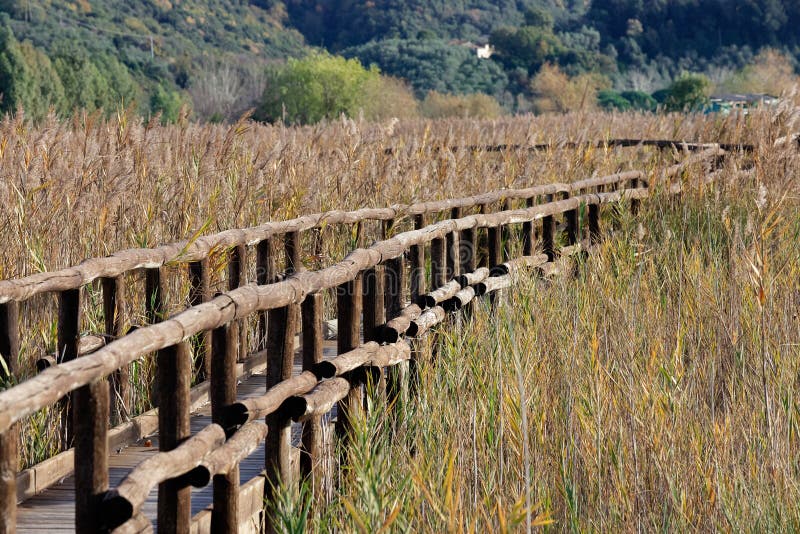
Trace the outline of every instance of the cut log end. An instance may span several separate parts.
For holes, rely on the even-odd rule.
[[[108,530],[112,530],[120,526],[128,521],[133,517],[134,511],[134,506],[128,499],[119,494],[117,490],[109,490],[103,498],[100,512],[102,521],[104,525]]]

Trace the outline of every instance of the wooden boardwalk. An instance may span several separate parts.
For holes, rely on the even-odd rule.
[[[59,483],[20,504],[18,508],[17,531],[21,533],[62,532],[75,532],[74,478],[70,476]],[[147,458],[158,452],[158,435],[150,436],[151,446],[145,448],[143,440],[119,451],[111,451],[109,462],[109,481],[111,489],[116,487],[133,468]],[[238,384],[237,395],[239,399],[263,395],[266,389],[266,377],[263,370],[254,374]],[[262,472],[265,464],[263,445],[240,464],[240,478],[242,485]],[[192,488],[192,516],[211,506],[212,500],[212,484],[202,488]],[[211,423],[211,407],[209,402],[191,415],[191,428],[193,435]],[[154,487],[142,509],[144,514],[156,525],[158,490]],[[324,355],[326,359],[336,356],[336,342],[325,341]],[[293,428],[293,444],[298,447],[300,439],[301,425],[295,424]],[[301,360],[298,353],[295,358],[295,374],[301,372]]]

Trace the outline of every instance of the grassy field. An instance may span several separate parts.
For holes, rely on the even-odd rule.
[[[488,153],[438,150],[441,145],[518,144],[630,137],[756,143],[755,162],[733,157],[712,186],[688,189],[678,200],[661,193],[645,203],[639,218],[604,211],[603,228],[618,228],[580,267],[576,278],[533,280],[513,289],[494,312],[481,303],[471,317],[424,340],[417,397],[403,405],[402,425],[391,433],[380,409],[360,424],[340,490],[311,510],[305,493],[286,492],[276,514],[287,531],[489,531],[521,531],[527,523],[557,530],[787,530],[800,528],[797,389],[800,382],[800,259],[797,174],[800,161],[793,147],[775,146],[775,140],[796,130],[797,115],[789,110],[739,117],[603,114],[519,118],[485,123],[456,121],[372,124],[343,121],[311,128],[285,128],[243,123],[229,127],[186,125],[170,127],[143,124],[126,115],[105,123],[92,118],[33,126],[7,119],[0,126],[0,199],[6,208],[0,214],[0,279],[68,266],[88,257],[311,212],[453,197],[500,188],[579,179],[634,168],[651,170],[673,162],[679,155],[644,149]],[[55,347],[55,298],[47,295],[23,306],[22,379],[32,373],[36,356]],[[33,464],[54,452],[54,409],[33,417],[23,428],[23,465]],[[322,253],[304,258],[309,269],[337,260],[354,243],[351,231],[325,229]],[[143,361],[134,365],[135,396],[131,414],[148,408],[152,367]],[[143,322],[142,290],[131,283],[126,324]],[[169,302],[174,310],[186,305],[188,290],[184,274],[175,273]],[[82,330],[101,331],[102,315],[87,313]],[[222,250],[214,283],[225,287]],[[378,236],[378,224],[366,228],[367,241]],[[98,292],[89,287],[85,299],[98,299]]]

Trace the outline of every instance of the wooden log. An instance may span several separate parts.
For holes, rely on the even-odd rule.
[[[95,335],[86,335],[80,337],[78,341],[78,357],[83,356],[94,352],[106,344],[107,338],[103,336]],[[58,365],[59,352],[55,351],[52,353],[42,357],[36,361],[37,372],[41,372],[50,367]]]
[[[190,437],[190,412],[191,406],[190,391],[192,372],[191,356],[187,343],[183,343],[160,350],[157,354],[157,372],[160,403],[158,411],[159,441],[159,451],[166,452],[173,450]],[[189,534],[191,520],[191,489],[179,480],[173,479],[160,483],[158,497],[157,520],[159,532]]]
[[[212,336],[211,389],[210,393],[211,401],[212,421],[223,428],[227,437],[233,435],[236,427],[227,419],[229,408],[236,400],[236,375],[235,371],[237,358],[238,330],[231,324],[214,330]],[[213,532],[236,532],[238,527],[237,516],[239,485],[239,471],[237,466],[224,473],[213,476],[213,506],[211,522]]]
[[[185,478],[188,483],[195,487],[203,487],[209,484],[215,475],[226,475],[257,449],[266,436],[268,431],[266,424],[260,421],[250,421],[237,430],[223,445],[211,451],[201,460],[200,464],[189,472]],[[159,530],[162,524],[159,520]]]
[[[439,288],[447,283],[445,241],[442,239],[433,239],[430,246],[431,252],[431,268],[432,288]]]
[[[477,263],[478,267],[489,267],[489,237],[487,229],[481,228],[480,230],[486,234],[486,237],[482,247],[479,247],[478,254],[478,259]],[[486,215],[490,211],[488,204],[484,203],[479,206],[479,211],[480,215]],[[478,230],[476,228],[476,238],[478,234]]]
[[[81,289],[63,291],[59,295],[59,308],[57,330],[57,341],[58,363],[69,362],[78,358],[78,346],[80,335],[81,309]],[[74,395],[70,394],[61,404],[61,451],[71,448],[74,435],[73,430],[73,423]],[[99,377],[94,377],[92,383]]]
[[[11,534],[16,532],[16,521],[17,499],[16,477],[19,462],[18,439],[18,424],[0,433],[0,534]],[[19,350],[19,303],[12,301],[0,305],[0,357],[3,365],[0,365],[0,380],[4,384],[11,384],[17,371]]]
[[[411,245],[409,252],[410,267],[411,271],[410,276],[410,289],[412,301],[415,301],[419,296],[425,292],[425,248],[424,244]],[[425,218],[424,214],[414,215],[414,229],[419,230],[425,227]],[[385,320],[376,324],[382,324]],[[365,309],[365,319],[366,317],[366,307]]]
[[[502,276],[510,274],[515,275],[519,272],[527,269],[536,268],[548,262],[548,258],[546,254],[538,254],[531,256],[524,256],[506,262],[497,266],[491,270],[491,276]]]
[[[640,200],[635,198],[630,201],[631,202],[630,206],[632,216],[637,216],[639,212],[640,206]],[[639,176],[631,178],[629,182],[629,187],[632,189],[637,189],[639,186]]]
[[[490,271],[487,267],[482,267],[477,269],[463,274],[456,278],[456,280],[462,289],[468,286],[476,284],[486,278],[490,275]]]
[[[293,397],[287,400],[285,406],[287,413],[296,421],[306,421],[314,416],[319,417],[330,411],[336,403],[341,401],[346,398],[351,390],[355,385],[345,378],[339,377],[328,380],[322,381],[310,392],[301,396]]]
[[[315,293],[306,297],[302,307],[302,330],[303,370],[307,372],[312,370],[323,361],[323,294]],[[313,500],[317,502],[322,497],[323,485],[323,473],[314,470],[323,459],[324,435],[320,417],[313,417],[303,425],[301,444],[300,467],[301,480],[309,480]]]
[[[420,315],[423,311],[418,304],[410,304],[401,310],[399,315],[398,315],[386,323],[385,327],[381,330],[380,341],[387,343],[396,343],[406,331],[411,321]]]
[[[151,521],[143,513],[139,513],[129,520],[112,530],[110,534],[150,534],[154,532]]]
[[[459,280],[452,280],[441,286],[435,290],[421,297],[418,302],[419,302],[420,307],[431,308],[449,299],[463,288]]]
[[[596,244],[600,242],[602,237],[600,231],[600,206],[597,204],[592,204],[588,206],[588,221],[590,238],[591,244]]]
[[[319,379],[327,379],[339,376],[344,376],[349,372],[358,368],[372,361],[381,347],[377,342],[371,341],[363,344],[351,350],[338,355],[334,358],[318,362],[312,370]]]
[[[392,367],[403,362],[408,361],[411,357],[411,346],[406,342],[402,340],[390,345],[381,345],[369,361],[364,365],[376,368]]]
[[[411,338],[420,336],[426,332],[432,327],[444,320],[447,314],[443,307],[439,306],[435,306],[426,310],[416,319],[412,322],[407,331],[406,335]]]
[[[99,514],[104,526],[113,530],[139,513],[150,491],[157,485],[167,480],[181,476],[195,468],[208,453],[225,442],[225,433],[222,427],[212,423],[171,451],[154,454],[135,467],[122,481],[117,488],[107,492],[99,508],[94,511]]]
[[[447,257],[447,266],[446,277],[449,280],[456,276],[460,273],[460,266],[461,262],[460,253],[460,233],[457,231],[453,231],[447,235],[446,239]],[[451,211],[451,219],[460,219],[462,216],[462,207],[454,207]]]
[[[124,335],[123,327],[123,320],[125,304],[124,277],[101,278],[105,334],[111,339],[115,339]],[[111,375],[109,382],[112,411],[112,424],[122,422],[129,413],[130,399],[129,374],[129,366],[123,366]],[[81,346],[80,349],[82,354],[86,352]]]
[[[492,293],[508,287],[511,285],[511,278],[508,274],[503,276],[496,276],[490,277],[476,285],[475,289],[475,293],[479,295],[491,294]]]
[[[236,402],[229,409],[227,418],[232,424],[241,425],[253,420],[266,417],[278,411],[283,402],[289,397],[310,391],[318,383],[318,377],[312,372],[306,371],[301,374],[279,382],[267,391],[265,395],[258,397],[253,397]]]
[[[467,305],[474,298],[476,294],[475,288],[468,286],[467,287],[457,292],[453,297],[442,303],[442,307],[448,312],[453,312],[461,309]]]
[[[190,285],[189,302],[191,306],[196,306],[212,299],[210,280],[209,260],[207,258],[199,261],[188,263]],[[192,344],[194,349],[195,371],[198,383],[209,379],[210,373],[211,331],[203,331],[195,337]]]
[[[337,289],[337,316],[338,320],[337,341],[337,355],[343,355],[360,346],[360,322],[362,307],[362,275],[357,275],[353,280],[342,285]],[[348,393],[337,406],[336,433],[346,448],[352,430],[352,422],[354,418],[359,417],[363,407],[361,385],[353,382],[353,387],[349,389]],[[391,270],[387,266],[387,273]]]

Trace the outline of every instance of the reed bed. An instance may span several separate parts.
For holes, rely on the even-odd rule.
[[[800,528],[800,425],[800,318],[800,226],[797,172],[800,161],[794,151],[767,150],[754,172],[744,176],[731,164],[713,185],[684,193],[680,199],[658,194],[635,220],[623,210],[603,220],[604,228],[617,227],[617,231],[578,267],[576,276],[525,282],[512,290],[494,311],[485,301],[470,315],[431,334],[422,346],[418,393],[404,405],[403,424],[394,428],[380,406],[359,423],[340,491],[314,509],[304,493],[286,492],[273,512],[284,532],[316,531],[323,532],[525,532],[529,527],[555,531],[792,531]]]

